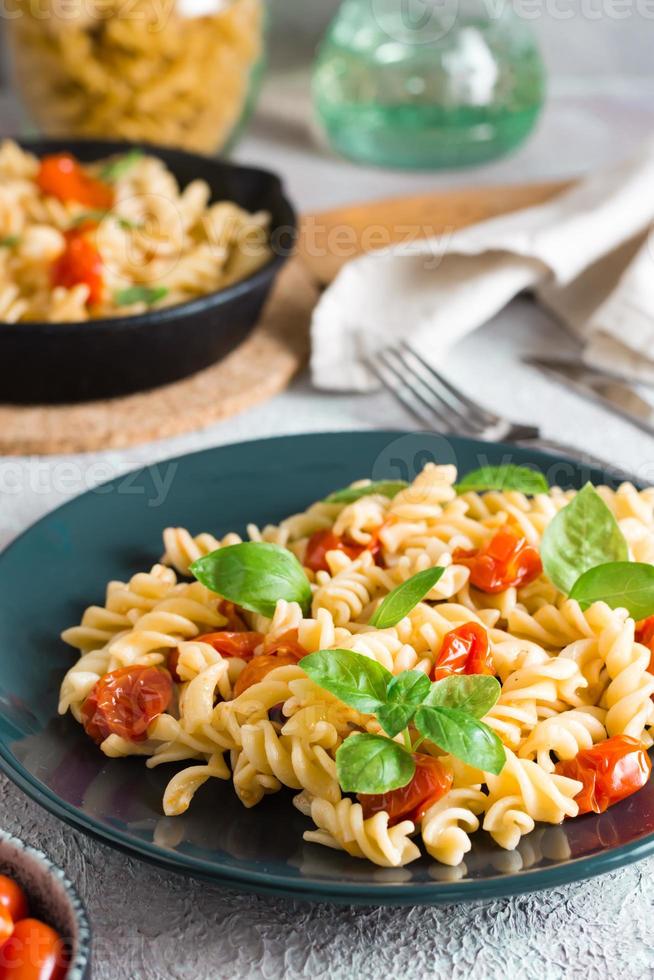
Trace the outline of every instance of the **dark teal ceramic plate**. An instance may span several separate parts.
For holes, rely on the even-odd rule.
[[[403,869],[384,870],[301,840],[310,822],[292,808],[290,794],[279,793],[252,810],[242,809],[229,784],[211,780],[200,791],[187,815],[166,820],[161,813],[161,797],[172,770],[147,770],[139,759],[107,760],[71,719],[56,716],[57,691],[72,654],[57,638],[61,629],[77,622],[85,605],[102,600],[108,579],[123,579],[155,562],[161,554],[161,528],[171,524],[222,533],[230,529],[243,531],[247,522],[272,523],[359,477],[410,479],[429,459],[456,463],[463,473],[484,463],[533,462],[546,472],[551,482],[576,487],[588,478],[600,483],[607,475],[546,455],[510,447],[424,434],[361,432],[288,437],[228,446],[170,461],[116,480],[65,505],[36,524],[0,556],[0,763],[9,776],[27,793],[63,820],[103,841],[172,870],[212,879],[230,886],[309,899],[372,904],[433,904],[500,896],[552,886],[609,871],[654,853],[654,783],[601,816],[587,816],[558,827],[538,828],[512,855],[496,847],[485,834],[478,835],[462,870],[446,869],[425,857]]]

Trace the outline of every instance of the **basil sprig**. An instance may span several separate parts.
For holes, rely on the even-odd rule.
[[[129,306],[143,301],[146,305],[150,306],[162,299],[168,294],[168,288],[163,286],[155,287],[151,287],[140,285],[134,285],[118,291],[114,295],[114,300],[117,306]]]
[[[11,235],[0,238],[0,247],[4,247],[9,248],[13,247],[19,244],[20,240],[19,236],[15,235]]]
[[[557,588],[567,595],[571,595],[572,590],[580,576],[599,565],[614,562],[626,562],[628,558],[628,546],[613,514],[591,484],[587,485],[557,514],[545,530],[541,544],[540,552],[545,572]]]
[[[549,491],[549,485],[543,474],[528,467],[514,464],[506,464],[495,466],[485,466],[467,474],[456,484],[455,488],[459,494],[471,491],[482,492],[494,490],[505,491],[518,491],[531,496]]]
[[[390,628],[396,625],[420,602],[425,598],[442,576],[445,571],[444,567],[436,566],[425,570],[416,574],[390,592],[384,599],[370,620],[370,625],[380,629]]]
[[[603,601],[613,608],[626,608],[631,616],[636,620],[645,619],[654,613],[654,565],[626,561],[601,564],[586,571],[575,583],[570,594],[571,598],[576,599],[584,609],[597,601]]]
[[[195,561],[190,567],[192,574],[203,584],[226,599],[248,610],[270,617],[274,614],[277,602],[282,599],[299,603],[305,615],[309,612],[312,597],[311,586],[299,561],[291,552],[275,544],[262,542],[247,542],[221,548]]]
[[[99,175],[101,180],[106,182],[113,183],[125,176],[129,171],[143,156],[143,151],[135,148],[126,153],[111,160],[102,167]]]
[[[425,739],[432,741],[443,751],[455,755],[470,765],[487,772],[500,773],[505,761],[505,751],[497,735],[480,720],[495,705],[500,693],[500,685],[494,677],[483,675],[455,676],[433,683],[419,671],[405,671],[394,677],[384,666],[356,652],[344,650],[326,650],[311,654],[300,661],[300,665],[314,682],[353,708],[376,716],[386,735],[353,734],[345,740],[336,753],[337,774],[341,786],[345,792],[382,793],[408,785],[416,769],[412,754]],[[412,743],[409,723],[420,736]],[[404,746],[392,740],[401,732],[404,737]]]
[[[404,481],[380,481],[378,482],[371,482],[355,487],[347,487],[332,493],[326,498],[324,502],[329,503],[352,503],[366,496],[376,494],[392,499],[402,490],[409,485]]]

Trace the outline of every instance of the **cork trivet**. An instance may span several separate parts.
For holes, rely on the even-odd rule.
[[[506,212],[546,201],[566,185],[549,184],[501,188],[486,188],[354,205],[304,218],[298,256],[282,272],[259,323],[249,338],[224,360],[184,380],[146,392],[116,399],[62,406],[22,406],[0,405],[0,454],[53,454],[125,447],[192,431],[236,414],[282,391],[305,362],[308,354],[308,326],[321,286],[331,281],[345,261],[364,250],[418,236],[441,234]]]

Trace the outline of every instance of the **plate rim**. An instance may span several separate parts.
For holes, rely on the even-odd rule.
[[[333,882],[308,876],[290,879],[269,872],[236,867],[223,870],[195,856],[165,849],[130,836],[117,828],[101,824],[58,796],[29,772],[9,750],[4,741],[0,741],[0,770],[31,799],[66,824],[105,845],[169,871],[237,889],[315,902],[364,905],[437,905],[503,898],[578,882],[614,871],[654,855],[654,832],[616,848],[569,860],[565,863],[480,879],[416,883],[364,883],[342,880]],[[99,489],[147,471],[150,467],[176,463],[205,454],[209,455],[226,449],[307,438],[417,435],[418,430],[382,429],[371,427],[364,429],[325,430],[284,434],[211,446],[155,461],[120,474],[63,502],[43,515],[18,534],[0,552],[0,566],[13,549],[33,530]],[[526,451],[535,458],[552,463],[564,460],[580,466],[578,461],[562,455],[503,442],[488,442],[464,436],[432,432],[428,434],[483,448]],[[589,467],[596,472],[603,472],[596,467]]]

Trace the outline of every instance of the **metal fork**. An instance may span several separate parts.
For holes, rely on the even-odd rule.
[[[460,391],[406,342],[401,342],[398,346],[385,348],[368,361],[369,367],[382,383],[420,422],[445,433],[462,435],[487,441],[499,441],[559,453],[585,465],[603,469],[615,477],[637,482],[636,477],[610,463],[573,446],[543,437],[538,427],[513,422],[488,410]]]

